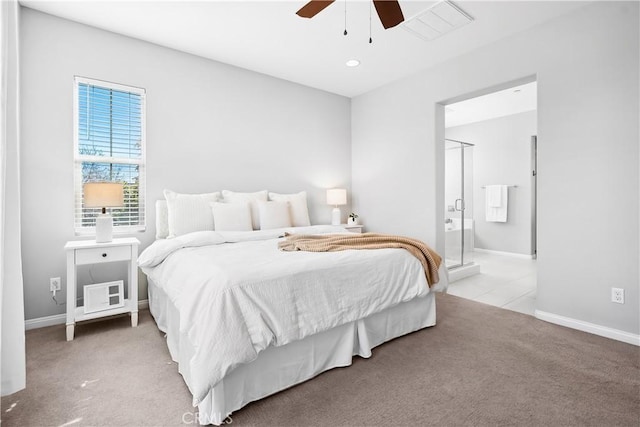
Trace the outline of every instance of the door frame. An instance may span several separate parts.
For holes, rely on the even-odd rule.
[[[533,259],[537,259],[537,135],[533,135],[531,138],[531,207],[531,254]]]

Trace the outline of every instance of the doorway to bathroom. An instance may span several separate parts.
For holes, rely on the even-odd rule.
[[[451,282],[449,293],[481,302],[530,314],[534,313],[537,281],[536,266],[536,241],[537,115],[536,82],[530,80],[500,90],[445,106],[444,179],[445,259]]]

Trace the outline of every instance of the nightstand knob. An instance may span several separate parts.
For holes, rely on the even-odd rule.
[[[102,256],[103,257],[107,257],[107,253],[103,253]]]

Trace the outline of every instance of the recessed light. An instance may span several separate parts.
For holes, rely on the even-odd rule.
[[[351,67],[356,67],[360,65],[360,61],[356,59],[351,59],[347,61],[346,62],[346,66]]]

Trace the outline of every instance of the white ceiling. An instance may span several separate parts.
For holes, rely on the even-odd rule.
[[[453,127],[496,118],[524,112],[537,110],[537,82],[531,82],[466,100],[445,106],[445,127]]]
[[[312,19],[299,18],[295,13],[308,0],[208,1],[110,1],[100,0],[66,1],[19,0],[22,5],[68,19],[258,72],[349,97],[353,97],[531,27],[576,9],[587,3],[580,1],[461,1],[454,2],[475,20],[469,24],[432,41],[424,41],[399,26],[384,31],[373,9],[372,31],[373,43],[368,44],[370,0],[347,0],[348,36],[343,36],[345,0],[338,0]],[[406,20],[437,3],[432,1],[399,0]],[[348,68],[344,63],[351,58],[361,60],[360,67]]]

